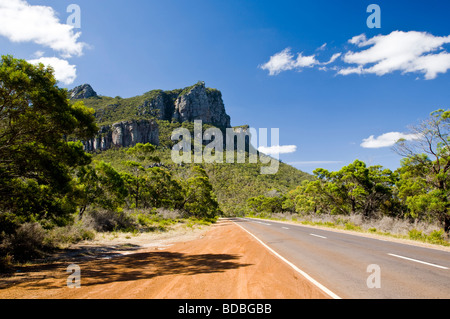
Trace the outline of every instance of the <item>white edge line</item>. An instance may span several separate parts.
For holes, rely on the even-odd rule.
[[[253,234],[242,226],[235,222],[234,223],[249,234],[254,238],[261,244],[271,252],[279,258],[286,263],[292,268],[299,273],[308,280],[324,292],[334,299],[342,299],[337,295],[321,284],[314,279],[306,273],[290,262],[275,251],[258,238]]]
[[[312,236],[319,237],[320,238],[327,239],[327,237],[315,234],[311,233],[309,234]]]
[[[410,258],[394,254],[388,253],[388,255],[403,259],[416,262],[419,263],[425,264],[431,266],[432,266],[443,269],[449,269],[449,268],[442,266],[426,262],[415,259]]]

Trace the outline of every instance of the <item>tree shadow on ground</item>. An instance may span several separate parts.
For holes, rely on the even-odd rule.
[[[227,270],[250,266],[252,264],[239,263],[240,256],[232,254],[201,254],[195,255],[172,252],[156,251],[158,252],[148,252],[136,253],[124,256],[106,260],[97,260],[86,263],[80,264],[81,272],[81,286],[90,286],[117,282],[132,281],[155,278],[159,276],[174,275],[191,275],[223,272]],[[48,289],[61,288],[61,286],[54,282],[51,283],[44,280],[27,284],[27,289]],[[64,280],[70,275],[64,270]]]

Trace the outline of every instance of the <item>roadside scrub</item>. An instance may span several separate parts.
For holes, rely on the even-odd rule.
[[[217,217],[211,218],[196,218],[188,215],[184,212],[175,210],[161,209],[146,210],[140,209],[135,209],[115,211],[94,209],[85,212],[82,218],[67,226],[54,227],[47,229],[38,222],[28,222],[19,226],[14,234],[0,234],[0,274],[13,271],[14,267],[26,263],[44,260],[55,252],[67,249],[72,245],[84,241],[91,241],[97,238],[114,238],[123,235],[127,239],[144,233],[163,232],[168,232],[176,227],[184,227],[187,231],[209,225],[217,221]]]
[[[246,216],[271,220],[287,221],[312,226],[327,227],[332,228],[380,235],[403,239],[413,240],[436,245],[450,246],[450,243],[444,231],[437,223],[433,224],[420,221],[413,221],[385,216],[378,218],[365,219],[360,215],[336,215],[320,214],[314,215],[310,214],[306,215],[285,212],[283,213],[272,213],[250,214]]]

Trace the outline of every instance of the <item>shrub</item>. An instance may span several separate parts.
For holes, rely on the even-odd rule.
[[[123,211],[119,212],[108,210],[92,210],[84,217],[83,223],[87,228],[91,228],[99,232],[118,231],[134,231],[136,228],[136,223],[134,219],[128,214]]]
[[[440,230],[436,230],[430,233],[427,237],[427,241],[438,244],[446,243],[444,235],[444,230],[442,229]]]
[[[8,255],[2,257],[1,255],[0,258],[0,274],[3,273],[8,273],[12,272],[13,268],[12,264],[13,260],[12,256],[8,254]]]
[[[163,208],[158,208],[157,211],[157,215],[163,219],[177,219],[184,218],[182,217],[188,214],[183,212],[179,210],[174,210]]]
[[[139,225],[144,226],[148,226],[152,224],[152,219],[146,214],[141,213],[137,215],[137,220],[139,224]]]
[[[413,229],[409,231],[409,238],[413,240],[424,240],[425,237],[423,233],[420,231],[416,229]]]
[[[77,223],[77,224],[54,228],[48,231],[43,242],[47,245],[53,247],[58,247],[60,248],[69,244],[76,243],[83,240],[89,240],[95,238],[95,233],[93,230],[86,227],[81,223]]]
[[[345,225],[345,229],[348,230],[361,230],[361,227],[357,226],[354,224],[350,222],[346,222]]]
[[[25,223],[18,227],[14,234],[5,235],[1,244],[0,245],[0,250],[4,256],[9,256],[16,261],[21,262],[29,261],[33,259],[42,257],[46,248],[48,248],[44,243],[45,231],[39,223]]]

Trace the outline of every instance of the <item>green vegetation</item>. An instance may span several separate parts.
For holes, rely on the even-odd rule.
[[[259,173],[263,164],[259,163],[203,163],[201,166],[205,171],[219,205],[219,209],[224,216],[233,216],[237,215],[242,216],[247,213],[247,200],[252,197],[274,192],[285,193],[292,189],[303,181],[313,177],[308,174],[300,171],[284,163],[279,163],[279,169],[277,174],[269,175],[263,175]],[[186,181],[192,176],[195,165],[191,164],[176,165],[171,161],[170,149],[159,145],[154,151],[154,156],[158,157],[164,171],[170,172],[173,179]],[[94,160],[107,163],[114,167],[118,171],[124,171],[128,169],[124,164],[123,158],[126,158],[126,149],[111,149],[93,155]],[[155,162],[145,161],[141,164],[145,167],[151,166]],[[156,171],[157,167],[152,169]]]
[[[115,97],[115,98],[104,96],[94,97],[82,100],[86,106],[95,110],[95,115],[97,122],[100,126],[105,125],[110,125],[118,121],[123,121],[135,119],[135,120],[144,119],[149,119],[157,117],[160,114],[154,113],[158,110],[152,113],[144,113],[139,107],[154,100],[159,95],[164,92],[161,90],[153,90],[139,96],[128,98]]]
[[[281,212],[291,212],[303,216],[337,215],[346,216],[360,216],[367,221],[388,217],[415,222],[438,223],[441,228],[427,235],[417,230],[410,230],[409,238],[434,243],[445,243],[450,231],[450,111],[437,110],[419,126],[413,129],[418,139],[410,141],[399,140],[394,149],[405,157],[401,163],[401,167],[394,172],[379,166],[368,166],[359,159],[335,172],[320,168],[314,171],[314,179],[304,181],[294,189],[277,197],[261,195],[247,199],[247,211],[250,216],[265,216]],[[349,230],[359,230],[357,225],[346,223],[342,226]],[[370,232],[377,232],[375,227]]]
[[[297,219],[310,223],[361,231],[363,226],[346,217],[358,216],[367,221],[391,218],[420,222],[439,222],[442,227],[426,233],[418,229],[409,229],[408,238],[434,243],[445,243],[450,225],[449,179],[450,157],[448,136],[450,111],[437,110],[416,133],[425,136],[425,144],[415,146],[413,141],[398,141],[397,151],[405,155],[401,168],[394,172],[379,166],[368,166],[359,159],[335,172],[317,169],[312,176],[280,162],[278,173],[270,175],[260,174],[263,163],[230,163],[174,164],[171,159],[171,133],[175,128],[184,127],[193,132],[194,124],[187,122],[179,123],[168,120],[157,120],[160,128],[160,145],[138,144],[128,148],[116,148],[92,154],[85,153],[80,141],[96,136],[99,126],[122,120],[144,118],[156,120],[158,114],[142,112],[141,106],[158,98],[173,100],[186,90],[161,91],[156,90],[128,99],[104,97],[86,99],[72,103],[67,99],[67,91],[57,87],[52,68],[30,65],[26,61],[3,55],[0,66],[0,272],[5,271],[15,262],[22,262],[43,256],[48,252],[81,240],[92,239],[99,232],[130,232],[134,234],[153,231],[165,231],[180,223],[188,227],[213,223],[220,216],[254,216],[265,217],[290,212]],[[305,219],[318,216],[343,216],[336,220],[314,221]],[[378,225],[369,227],[367,231],[373,233],[383,232]],[[212,126],[204,124],[203,131]]]
[[[56,86],[53,70],[42,65],[36,66],[9,56],[3,56],[0,65],[0,194],[0,271],[4,271],[14,262],[22,262],[44,256],[48,252],[80,240],[93,239],[95,232],[116,231],[138,232],[145,231],[163,231],[175,223],[186,223],[188,227],[198,224],[208,224],[216,220],[221,211],[207,173],[201,166],[193,165],[179,170],[162,165],[158,152],[166,159],[170,156],[165,147],[157,151],[156,146],[149,144],[138,144],[127,149],[116,150],[102,157],[86,153],[80,141],[94,137],[98,131],[96,119],[103,123],[117,119],[136,118],[139,114],[133,113],[136,105],[157,96],[161,91],[151,91],[139,97],[129,99],[101,97],[71,103],[67,98],[67,91]],[[177,216],[168,218],[161,215],[159,209],[171,210]],[[166,95],[179,95],[179,91],[167,91]],[[85,106],[84,102],[93,106],[96,110]]]
[[[69,104],[66,98],[67,91],[57,88],[52,69],[47,69],[42,65],[35,67],[22,60],[15,59],[10,56],[3,56],[0,65],[0,194],[1,198],[0,205],[0,232],[14,230],[19,224],[44,220],[52,224],[61,225],[68,223],[76,209],[76,188],[71,177],[74,168],[88,164],[92,157],[84,152],[81,142],[72,140],[87,138],[98,132],[92,110],[84,107],[83,103]]]
[[[283,205],[284,208],[296,212],[312,213],[351,214],[361,214],[368,219],[376,213],[389,215],[402,214],[402,207],[398,199],[394,196],[394,186],[398,179],[398,175],[387,169],[383,169],[379,166],[374,166],[368,167],[362,161],[356,160],[355,162],[347,166],[336,172],[330,172],[324,169],[318,169],[314,171],[316,179],[312,181],[307,181],[287,194],[287,198]]]

